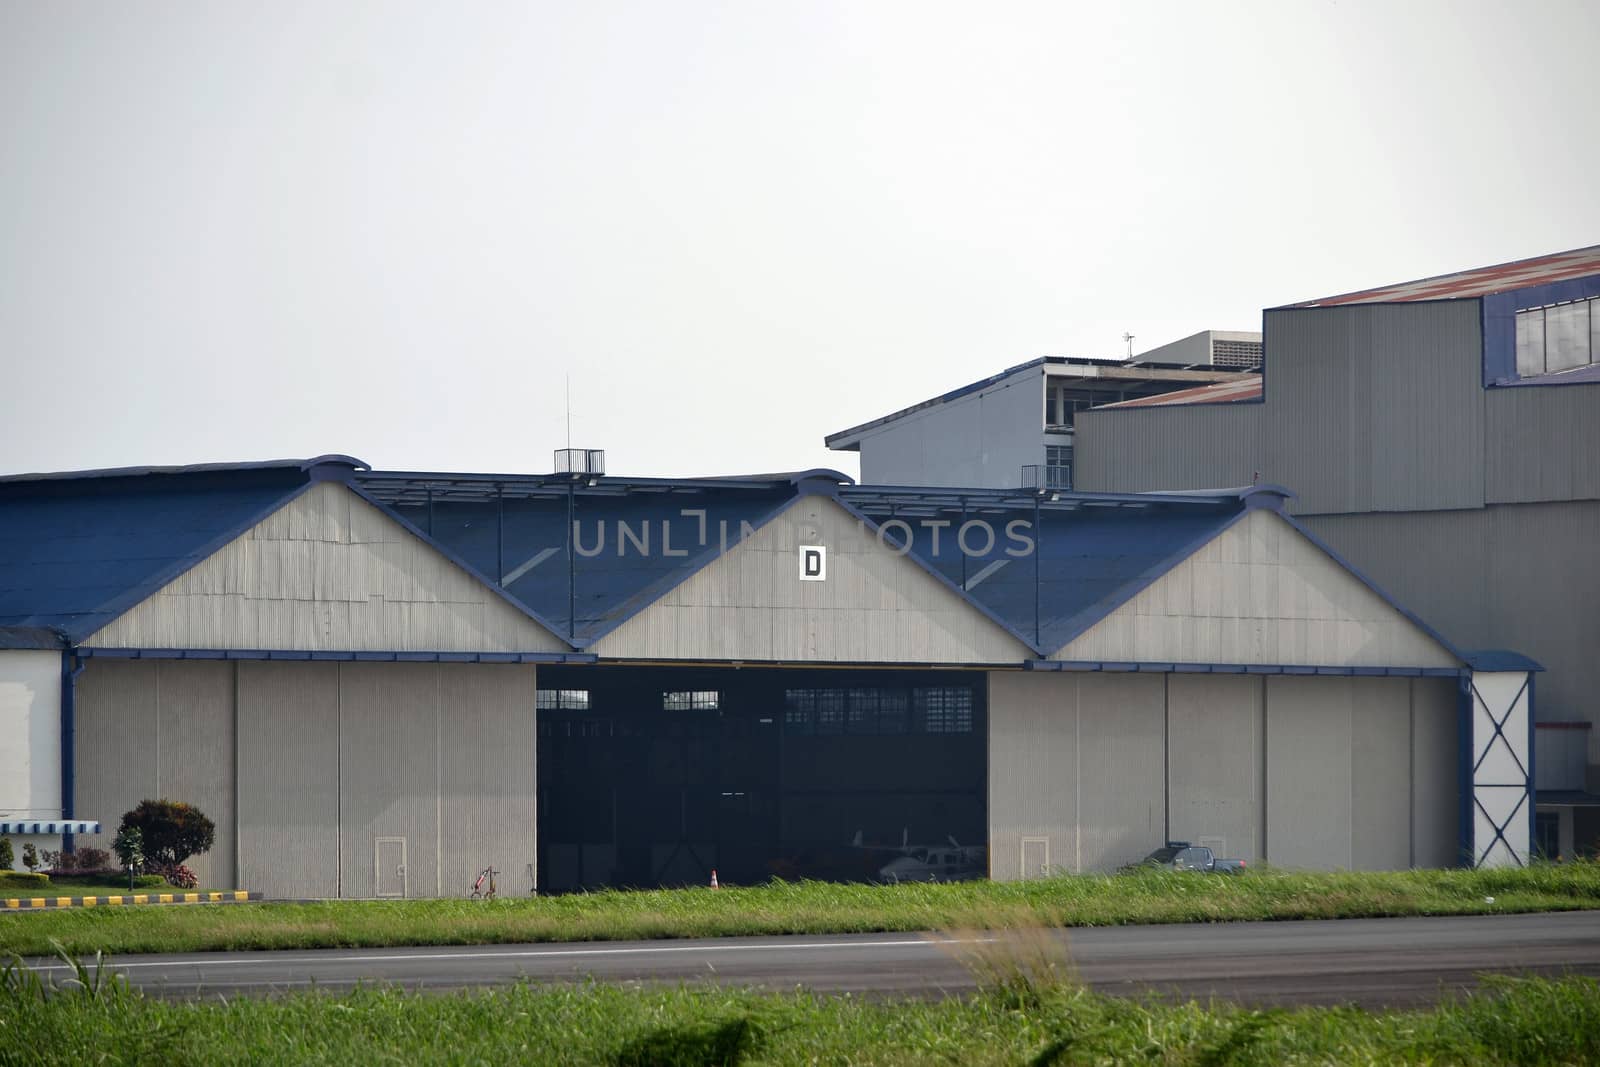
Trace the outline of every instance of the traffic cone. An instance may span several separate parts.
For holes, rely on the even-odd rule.
[[[715,890],[720,888],[716,869],[711,869],[709,888]]]

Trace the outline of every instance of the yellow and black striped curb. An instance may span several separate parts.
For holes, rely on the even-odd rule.
[[[30,910],[167,904],[232,903],[262,900],[261,892],[239,891],[175,892],[100,895],[80,897],[55,896],[0,897],[0,910]]]

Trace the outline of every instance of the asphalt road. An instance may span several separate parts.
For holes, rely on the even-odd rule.
[[[596,980],[615,983],[709,981],[763,988],[883,995],[939,996],[971,990],[982,957],[994,954],[1027,960],[1050,956],[1075,968],[1080,978],[1101,992],[1138,994],[1153,990],[1186,997],[1234,999],[1254,1004],[1355,1003],[1371,1007],[1426,1004],[1448,991],[1474,986],[1483,972],[1600,975],[1600,911],[1561,914],[1151,926],[1079,929],[1021,936],[885,934],[463,947],[223,953],[116,957],[110,964],[139,988],[166,996],[264,994],[313,987],[336,990],[367,981],[430,990],[502,984],[524,978],[537,982]],[[66,970],[61,961],[34,960],[33,968],[59,980]]]

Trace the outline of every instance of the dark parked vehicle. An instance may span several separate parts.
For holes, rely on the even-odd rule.
[[[1177,841],[1173,841],[1153,851],[1132,867],[1155,866],[1180,871],[1196,871],[1204,873],[1240,874],[1246,868],[1246,862],[1242,859],[1220,858],[1214,856],[1210,848]]]

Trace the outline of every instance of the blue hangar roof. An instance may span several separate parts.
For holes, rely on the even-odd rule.
[[[643,609],[804,495],[821,495],[834,500],[1041,656],[1053,654],[1254,507],[1281,508],[1288,491],[1268,486],[1174,494],[1108,494],[853,485],[846,476],[829,470],[693,479],[372,471],[348,456],[182,468],[145,468],[0,478],[0,648],[75,645],[277,509],[316,480],[337,480],[389,512],[579,650]],[[959,538],[964,522],[984,520]]]

